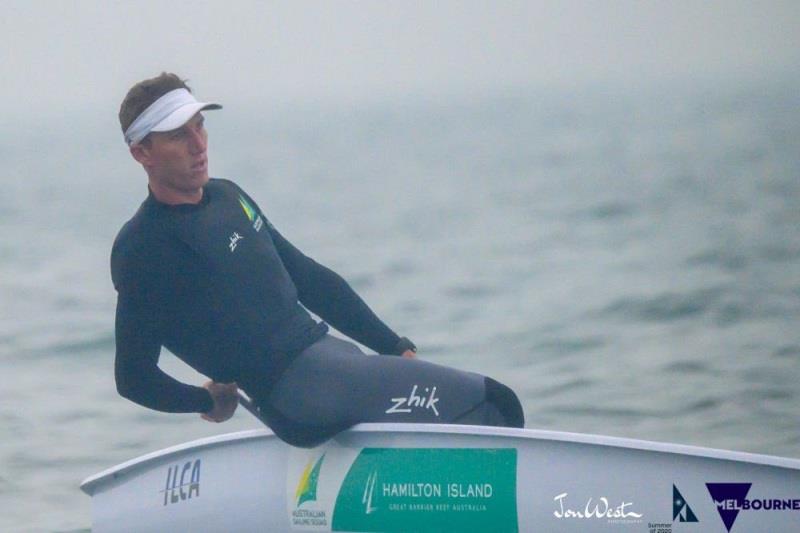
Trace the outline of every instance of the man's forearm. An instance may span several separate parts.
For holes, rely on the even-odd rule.
[[[210,411],[213,407],[213,402],[209,393],[206,389],[179,382],[156,367],[145,370],[141,368],[136,369],[133,365],[120,364],[119,356],[115,368],[115,373],[117,389],[120,395],[140,405],[159,411],[175,413],[204,413]]]
[[[207,390],[180,382],[163,372],[157,365],[161,348],[161,335],[159,329],[158,308],[146,305],[122,292],[118,298],[115,325],[116,353],[115,362],[115,377],[117,389],[120,395],[138,404],[159,411],[178,413],[200,412],[205,413],[213,408],[213,403]]]

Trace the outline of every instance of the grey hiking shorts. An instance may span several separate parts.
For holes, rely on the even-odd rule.
[[[524,423],[522,409],[515,394],[502,384],[475,373],[462,371],[420,360],[391,356],[367,356],[353,343],[327,335],[298,355],[282,374],[266,398],[256,398],[262,415],[276,434],[290,444],[305,447],[320,444],[342,430],[362,422],[443,423],[522,427]]]

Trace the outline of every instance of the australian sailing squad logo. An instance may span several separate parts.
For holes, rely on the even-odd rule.
[[[292,525],[300,527],[324,527],[328,525],[327,513],[323,510],[313,508],[313,506],[303,506],[309,502],[316,502],[317,498],[317,490],[320,472],[325,457],[325,453],[314,462],[313,460],[309,461],[301,476],[296,489],[295,494],[296,507],[292,512]]]
[[[259,232],[263,226],[263,220],[257,212],[243,196],[239,194],[239,202],[245,214],[251,223],[255,231]]]

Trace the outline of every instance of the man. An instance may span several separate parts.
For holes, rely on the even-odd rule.
[[[222,108],[218,104],[197,102],[186,83],[174,74],[164,73],[132,86],[120,107],[119,120],[131,154],[147,173],[149,194],[133,218],[124,225],[114,243],[111,260],[112,277],[117,293],[115,377],[119,394],[144,406],[166,412],[198,412],[208,421],[221,422],[231,417],[236,409],[239,386],[253,398],[263,417],[279,437],[297,446],[312,446],[357,423],[381,421],[459,423],[523,426],[523,414],[513,391],[489,378],[416,360],[414,344],[387,327],[339,275],[304,255],[275,229],[253,199],[232,181],[208,178],[207,138],[202,111]],[[157,363],[162,345],[210,379],[202,388],[182,383],[161,371]],[[308,309],[341,332],[381,354],[395,354],[403,357],[365,356],[355,344],[328,335],[327,323],[314,321]]]

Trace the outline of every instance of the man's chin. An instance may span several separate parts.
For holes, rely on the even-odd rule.
[[[191,173],[192,181],[193,184],[199,187],[205,186],[208,182],[210,178],[206,168],[200,171],[196,171]]]

